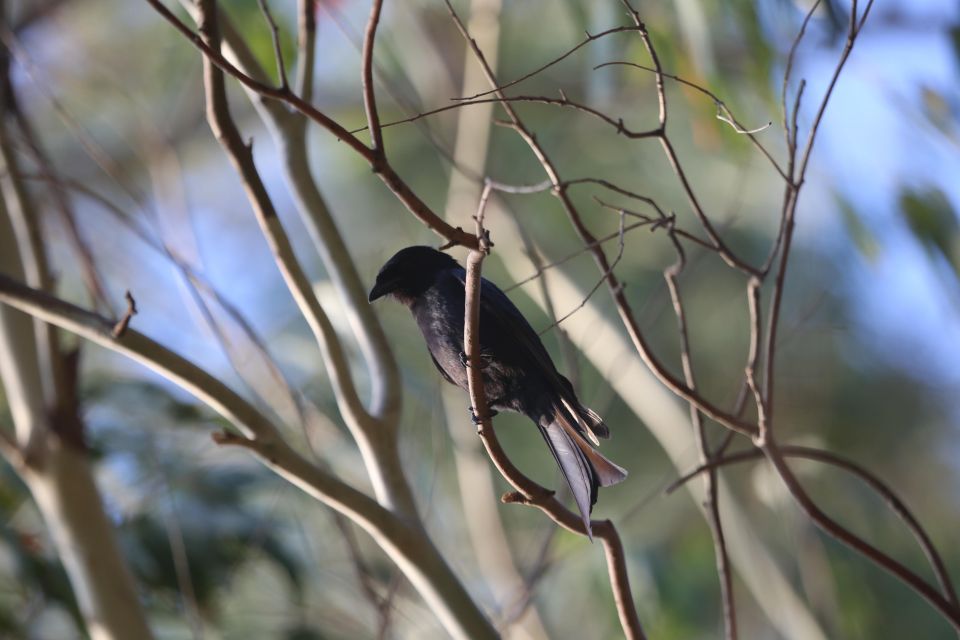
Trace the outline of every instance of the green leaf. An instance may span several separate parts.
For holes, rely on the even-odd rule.
[[[960,277],[960,224],[955,210],[943,191],[937,187],[927,187],[923,191],[906,188],[901,191],[899,205],[910,229],[919,242],[932,254],[941,256],[951,265],[955,273]]]

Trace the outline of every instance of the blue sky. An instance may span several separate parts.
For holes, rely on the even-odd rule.
[[[956,209],[960,209],[960,146],[930,124],[924,115],[922,97],[924,87],[942,95],[955,112],[960,104],[958,59],[946,29],[957,22],[960,5],[938,0],[910,1],[878,2],[837,88],[823,124],[812,169],[814,179],[849,201],[874,236],[878,250],[872,258],[863,256],[847,261],[848,251],[837,252],[838,244],[851,241],[834,207],[821,211],[817,197],[801,202],[801,231],[806,238],[815,233],[825,256],[843,255],[846,292],[856,300],[851,312],[864,337],[874,343],[880,355],[937,387],[960,388],[960,288],[948,266],[932,259],[911,234],[897,204],[902,187],[921,189],[932,186],[942,189]],[[839,50],[809,47],[803,49],[797,74],[808,79],[807,121],[816,103],[811,97],[821,95]],[[900,15],[899,25],[888,18],[895,13]]]

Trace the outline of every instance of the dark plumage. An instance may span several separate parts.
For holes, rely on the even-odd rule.
[[[570,382],[558,372],[537,334],[512,302],[496,285],[483,278],[480,297],[480,343],[485,391],[491,410],[507,409],[526,415],[538,426],[571,489],[589,535],[591,508],[596,501],[598,487],[615,484],[625,479],[627,472],[602,456],[586,441],[610,436],[607,427],[596,413],[580,404]],[[425,339],[434,363],[446,381],[467,389],[467,374],[462,360],[466,272],[452,257],[430,247],[415,246],[402,249],[383,266],[369,295],[370,302],[389,294],[410,309]]]

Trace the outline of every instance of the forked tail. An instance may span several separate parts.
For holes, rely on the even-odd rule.
[[[583,425],[585,416],[571,414],[565,401],[562,406],[557,408],[550,420],[544,418],[539,427],[572,492],[588,535],[592,540],[592,533],[590,523],[590,513],[596,501],[598,488],[619,483],[627,477],[627,472],[594,449],[583,435],[590,432],[590,425]],[[588,415],[602,425],[596,414],[590,411]]]

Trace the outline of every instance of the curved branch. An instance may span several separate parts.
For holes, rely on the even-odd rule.
[[[617,133],[631,139],[640,139],[656,137],[660,136],[660,129],[645,131],[633,131],[625,126],[622,118],[615,119],[600,111],[589,106],[571,100],[562,93],[560,98],[551,98],[547,96],[508,96],[488,98],[482,98],[459,102],[421,112],[409,117],[385,123],[380,127],[385,128],[415,122],[423,118],[452,110],[476,105],[518,102],[536,103],[566,107],[588,114],[616,129]],[[369,126],[352,130],[351,134],[369,129]]]
[[[591,42],[611,34],[625,32],[637,31],[639,29],[634,26],[622,26],[609,29],[596,34],[586,33],[586,38],[578,44],[561,55],[516,79],[502,85],[494,84],[492,89],[478,93],[472,96],[459,98],[459,100],[466,101],[471,101],[481,97],[493,94],[500,95],[505,89],[520,83],[540,73],[554,65],[559,63],[577,51]]]
[[[960,631],[960,609],[939,593],[925,580],[901,563],[864,540],[838,523],[819,508],[809,496],[787,465],[776,444],[771,439],[763,447],[764,453],[774,466],[777,472],[800,507],[821,530],[865,556],[907,585],[925,599],[947,619],[956,630]]]
[[[339,337],[317,298],[309,280],[302,269],[254,163],[251,147],[244,142],[229,112],[222,72],[205,56],[203,60],[208,122],[240,176],[259,224],[267,240],[277,265],[291,294],[308,323],[321,349],[342,415],[359,447],[376,494],[381,503],[410,515],[416,512],[414,500],[398,464],[380,464],[385,457],[395,456],[395,439],[386,440],[372,427],[377,421],[367,411],[360,399],[350,371],[349,361]],[[205,42],[219,49],[219,32],[214,4],[209,0],[203,0],[199,5],[200,29]]]
[[[623,292],[623,286],[610,268],[610,264],[596,238],[587,228],[566,190],[556,168],[534,136],[522,123],[509,103],[504,103],[504,108],[511,120],[513,127],[532,151],[554,186],[554,195],[559,198],[564,209],[585,245],[593,245],[591,252],[601,271],[615,301],[617,309],[641,358],[663,384],[685,400],[695,403],[698,409],[710,418],[732,430],[753,437],[757,431],[756,426],[720,408],[690,388],[667,369],[655,355],[642,333]],[[482,52],[468,33],[464,24],[448,0],[446,0],[448,11],[457,27],[482,67],[489,83],[496,88],[496,79]]]
[[[372,149],[375,155],[382,161],[384,154],[382,131],[376,102],[373,75],[373,62],[374,48],[377,28],[379,23],[383,0],[373,0],[370,15],[366,27],[362,51],[362,78],[363,100],[372,140]]]
[[[346,144],[370,164],[374,171],[401,202],[427,227],[450,242],[472,249],[476,247],[476,240],[474,236],[450,225],[439,217],[412,189],[399,175],[391,165],[379,156],[375,150],[368,147],[336,121],[287,88],[271,86],[248,75],[229,62],[220,52],[205,42],[158,0],[146,0],[161,16],[203,53],[204,57],[224,72],[238,80],[242,85],[258,94],[287,104],[318,124]]]
[[[481,250],[469,252],[466,265],[464,345],[467,361],[468,388],[472,405],[479,421],[478,432],[490,458],[503,477],[516,489],[517,493],[504,495],[504,502],[529,504],[542,510],[556,523],[572,532],[586,536],[590,535],[579,517],[561,504],[550,491],[531,480],[512,464],[498,442],[492,423],[484,388],[480,358],[479,331],[481,269],[483,260],[489,252],[487,234],[483,226],[483,211],[491,187],[488,183],[484,188],[476,221],[477,237]],[[610,520],[591,522],[594,535],[603,541],[610,579],[618,612],[625,636],[631,640],[641,640],[645,638],[633,601],[622,542],[616,529]]]
[[[721,118],[718,111],[718,118],[732,126],[737,132],[748,136],[752,143],[768,161],[784,181],[789,181],[787,174],[768,150],[760,143],[755,134],[767,128],[757,129],[747,129],[734,115],[725,102],[718,97],[715,93],[704,87],[682,77],[662,71],[659,72],[662,77],[671,79],[678,83],[689,87],[705,95],[713,100],[719,111],[725,114],[725,118]],[[598,69],[610,66],[628,66],[657,74],[657,69],[636,63],[624,61],[613,61],[598,65],[593,69]]]
[[[704,478],[704,508],[710,528],[714,548],[716,568],[719,578],[725,637],[728,640],[736,640],[738,636],[736,611],[731,568],[720,512],[718,496],[719,487],[716,469],[709,471]],[[685,251],[671,228],[668,232],[677,256],[676,261],[663,271],[676,317],[680,346],[680,354],[685,383],[692,389],[696,391],[696,379],[690,351],[690,344],[686,313],[680,293],[678,279],[687,264]],[[689,409],[691,422],[702,463],[711,460],[714,455],[710,450],[702,415],[691,402]]]
[[[219,414],[243,433],[245,438],[237,435],[219,436],[225,443],[241,445],[255,453],[262,463],[315,498],[348,517],[369,533],[406,575],[440,618],[449,633],[464,640],[476,638],[495,639],[496,633],[420,526],[392,513],[375,500],[312,463],[295,451],[279,436],[277,428],[258,410],[227,386],[195,364],[131,328],[120,337],[113,336],[113,321],[21,284],[6,276],[0,274],[0,302],[69,331],[142,364],[185,390]]]
[[[331,280],[344,301],[344,310],[368,367],[372,390],[368,413],[380,423],[371,427],[379,431],[395,431],[401,405],[401,383],[397,364],[380,322],[366,299],[366,292],[344,239],[311,172],[307,148],[306,119],[287,110],[279,103],[248,89],[247,94],[271,135],[279,151],[285,180],[293,196],[295,205]],[[222,10],[218,15],[223,47],[228,58],[242,71],[253,78],[263,80],[267,75]],[[310,40],[315,36],[311,10],[312,0],[301,0],[301,41],[297,83],[309,97],[312,91],[313,47]],[[181,0],[182,5],[198,24],[201,17],[197,5],[191,0]]]
[[[878,494],[909,529],[928,560],[946,598],[956,607],[960,607],[954,586],[943,560],[926,531],[904,502],[878,477],[856,463],[833,453],[809,447],[790,445],[779,446],[783,456],[813,460],[841,469],[860,479]],[[746,451],[735,453],[703,463],[695,469],[685,474],[668,486],[665,492],[671,493],[691,479],[703,472],[729,465],[759,459],[764,455],[760,449],[752,449]]]

